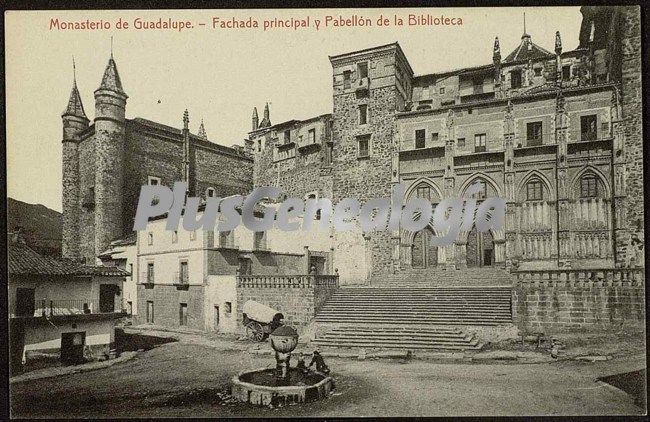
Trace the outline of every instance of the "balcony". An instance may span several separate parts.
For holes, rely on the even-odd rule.
[[[176,290],[188,290],[189,286],[189,277],[187,273],[188,272],[176,272],[174,275],[173,281],[173,285],[178,289]]]
[[[595,131],[590,131],[586,132],[581,132],[581,136],[580,141],[593,141],[598,140],[597,132]]]
[[[144,272],[144,274],[143,272],[138,280],[142,280],[140,284],[145,285],[143,286],[147,289],[153,288],[154,284],[154,274],[152,273]]]
[[[126,309],[124,301],[122,299],[117,307],[115,301],[98,303],[98,301],[85,299],[55,300],[44,299],[34,301],[34,305],[32,309],[17,309],[15,315],[10,315],[13,317],[67,317],[72,316],[95,315],[126,314]]]
[[[360,93],[367,92],[369,89],[369,78],[367,77],[362,77],[364,78],[360,78],[354,83],[355,92]]]

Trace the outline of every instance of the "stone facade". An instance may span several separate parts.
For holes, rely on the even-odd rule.
[[[337,276],[301,276],[285,277],[251,276],[237,279],[237,309],[241,310],[246,301],[251,300],[261,303],[276,310],[284,315],[286,323],[297,328],[301,335],[315,316],[317,312],[338,287]],[[237,316],[239,326],[242,327],[243,315],[240,311]]]
[[[183,131],[141,118],[127,119],[125,115],[127,96],[123,89],[115,61],[111,56],[100,86],[95,92],[95,124],[88,125],[75,82],[66,111],[63,114],[63,206],[64,212],[63,235],[63,256],[92,262],[109,248],[111,241],[128,236],[131,231],[141,186],[150,183],[159,183],[171,187],[175,181],[187,180],[190,194],[204,197],[208,194],[224,197],[235,194],[247,194],[252,187],[253,159],[242,148],[222,146],[208,140],[204,129],[201,136],[191,134],[188,127],[189,117],[185,115]]]
[[[570,267],[577,268],[607,268],[641,264],[639,256],[643,212],[639,8],[584,7],[579,48],[564,50],[559,31],[556,35],[554,52],[535,45],[530,34],[523,33],[520,45],[502,59],[499,39],[495,40],[492,64],[416,77],[397,43],[330,57],[333,70],[333,114],[329,116],[332,142],[331,163],[325,173],[318,160],[310,161],[290,142],[278,141],[286,127],[300,127],[303,122],[291,121],[271,127],[267,108],[261,125],[255,110],[247,147],[255,159],[254,185],[276,185],[289,195],[303,196],[310,190],[331,194],[333,203],[348,197],[363,201],[379,197],[388,197],[395,182],[407,185],[407,198],[424,195],[436,205],[442,198],[463,196],[470,185],[478,181],[484,187],[478,198],[495,195],[507,199],[505,228],[487,233],[463,232],[454,244],[443,248],[430,247],[433,227],[423,232],[335,233],[335,267],[347,267],[341,272],[342,280],[365,283],[387,277],[411,276],[414,270],[422,270],[493,266],[526,269]],[[635,260],[629,250],[632,243],[637,249]]]

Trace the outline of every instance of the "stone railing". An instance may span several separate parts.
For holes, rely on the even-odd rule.
[[[338,287],[338,275],[239,275],[237,278],[237,287],[254,288],[313,288],[317,287],[334,288]]]
[[[589,285],[599,286],[606,285],[643,285],[644,279],[644,269],[640,268],[605,268],[603,269],[557,269],[535,270],[514,270],[510,272],[515,278],[517,284],[526,284],[541,285],[558,284]]]

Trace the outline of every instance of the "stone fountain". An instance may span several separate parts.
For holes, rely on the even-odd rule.
[[[323,373],[311,370],[303,366],[299,368],[290,366],[291,354],[298,344],[298,335],[296,330],[289,326],[280,326],[271,333],[269,337],[270,343],[275,353],[276,368],[264,368],[251,371],[244,371],[233,377],[232,382],[232,395],[240,401],[257,405],[276,406],[313,401],[325,398],[334,387],[334,383],[332,378]]]

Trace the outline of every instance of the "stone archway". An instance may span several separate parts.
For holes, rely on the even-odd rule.
[[[494,239],[491,231],[482,232],[478,232],[475,225],[469,233],[468,232],[466,247],[466,257],[467,267],[481,267],[494,265],[496,261]]]
[[[430,226],[414,234],[411,246],[411,266],[414,268],[435,268],[438,264],[438,247],[432,245],[432,238],[436,236]]]

